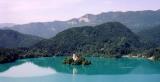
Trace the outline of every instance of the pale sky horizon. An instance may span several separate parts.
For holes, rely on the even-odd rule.
[[[138,0],[140,1],[132,0],[0,0],[0,23],[12,23],[21,24],[33,22],[48,22],[52,21],[57,20],[63,21],[68,20],[72,18],[77,18],[86,14],[98,14],[103,12],[116,11],[131,11],[150,10],[156,10],[160,9],[160,0]]]

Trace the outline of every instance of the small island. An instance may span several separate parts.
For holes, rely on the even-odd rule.
[[[80,55],[73,54],[73,56],[72,57],[68,57],[64,59],[63,64],[77,65],[90,65],[91,63],[92,62],[88,60],[83,57],[79,56]]]

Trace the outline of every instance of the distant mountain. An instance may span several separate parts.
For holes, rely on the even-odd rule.
[[[8,27],[12,27],[16,24],[10,23],[0,23],[0,28]]]
[[[58,33],[68,28],[73,27],[85,26],[87,25],[92,26],[100,24],[107,22],[113,22],[115,21],[123,23],[125,25],[132,30],[132,31],[137,33],[138,32],[144,29],[149,28],[153,26],[158,25],[160,24],[160,10],[154,11],[150,10],[147,10],[143,11],[137,11],[119,12],[111,12],[103,13],[96,15],[88,14],[83,16],[79,18],[74,18],[70,20],[66,21],[57,21],[51,22],[33,23],[21,25],[16,25],[12,27],[8,28],[11,29],[21,32],[21,33],[30,34],[46,38],[50,38],[54,36]]]
[[[159,47],[160,45],[160,25],[158,25],[149,29],[144,29],[146,30],[141,31],[138,33],[137,33],[140,37],[142,40],[151,42],[157,44]]]
[[[34,36],[23,34],[20,33],[12,30],[0,30],[0,48],[13,48],[24,47],[28,47],[42,40],[42,38]]]
[[[143,28],[148,28],[153,26],[158,25],[160,24],[160,10],[154,11],[150,10],[147,10],[143,11],[136,11],[120,12],[111,12],[103,13],[96,15],[88,14],[83,16],[79,18],[69,20],[68,23],[72,23],[71,24],[76,26],[79,25],[83,26],[84,25],[94,25],[101,24],[107,22],[115,21],[123,23],[125,25],[133,31],[136,32],[140,32],[138,31],[145,29]]]
[[[111,54],[115,54],[113,55],[124,54],[129,53],[130,50],[140,47],[141,45],[137,36],[125,26],[122,24],[118,22],[108,22],[110,23],[105,23],[100,25],[94,26],[88,26],[72,28],[66,30],[59,33],[54,37],[50,39],[46,40],[44,40],[35,45],[36,48],[45,49],[46,49],[53,53],[54,54],[58,54],[71,53],[75,52],[75,53],[79,52],[80,53],[88,53]]]
[[[12,27],[7,28],[5,29],[10,29],[26,34],[28,34],[41,37],[45,38],[49,38],[55,36],[56,33],[57,35],[57,33],[62,31],[63,30],[68,28],[70,26],[65,22],[59,21],[55,21],[53,22],[46,22],[42,23],[44,22],[34,23],[24,24],[20,25],[16,25]]]

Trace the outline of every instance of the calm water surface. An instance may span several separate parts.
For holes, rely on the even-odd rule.
[[[13,63],[4,64],[0,64],[0,82],[160,82],[160,62],[158,61],[155,62],[143,59],[130,59],[129,58],[113,59],[103,58],[91,57],[87,59],[92,61],[92,65],[86,66],[78,66],[66,65],[62,64],[64,57],[52,57],[50,58],[41,58],[27,59],[19,60]]]

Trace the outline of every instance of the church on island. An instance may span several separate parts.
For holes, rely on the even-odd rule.
[[[79,60],[80,57],[75,54],[73,54],[72,59],[75,61]]]

